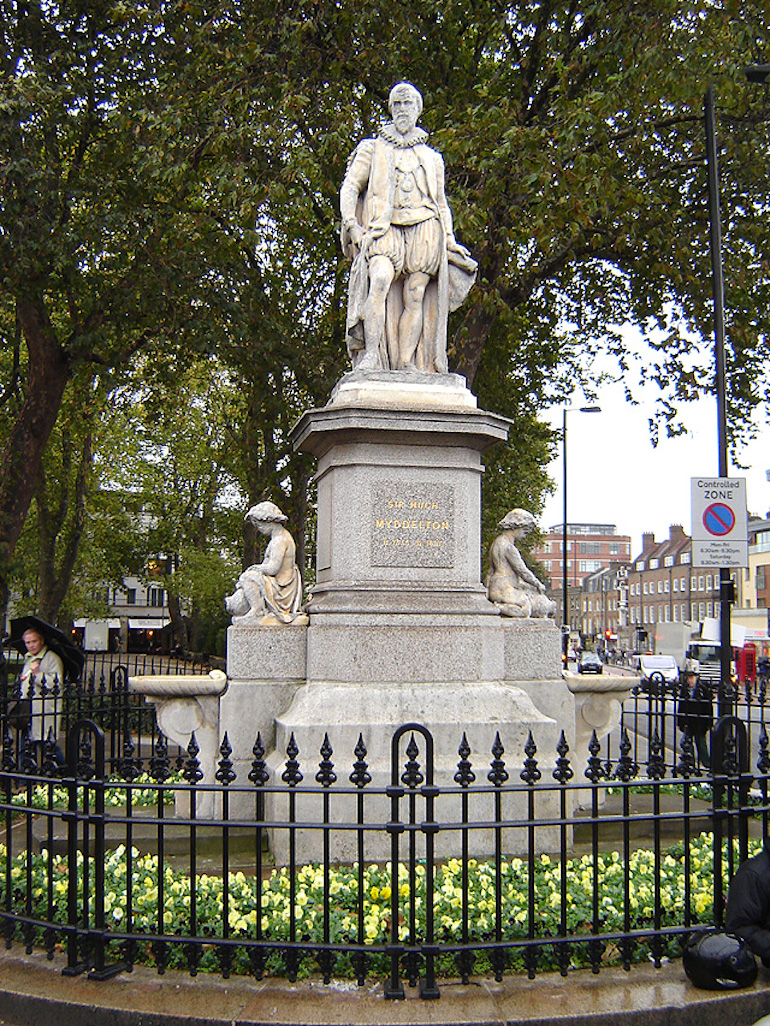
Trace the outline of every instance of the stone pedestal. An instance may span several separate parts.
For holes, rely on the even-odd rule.
[[[307,681],[307,626],[230,626],[227,633],[227,674],[229,685],[226,700],[222,702],[220,717],[222,733],[227,732],[233,751],[232,760],[239,786],[247,782],[253,756],[253,747],[259,734],[266,751],[271,751],[275,744],[275,719],[288,708],[297,689]],[[239,795],[233,794],[233,816],[253,815],[253,801],[240,800]]]
[[[229,732],[240,783],[246,780],[257,730],[269,754],[270,784],[281,784],[292,736],[296,744],[302,783],[289,802],[287,791],[267,798],[266,816],[276,825],[270,832],[271,849],[278,864],[287,860],[290,828],[297,843],[295,856],[300,862],[322,858],[322,831],[288,826],[289,822],[322,823],[323,790],[317,776],[322,758],[333,762],[336,778],[331,799],[330,857],[341,860],[357,858],[355,832],[339,824],[356,822],[357,795],[349,780],[360,736],[372,785],[365,795],[367,825],[383,824],[368,836],[366,859],[390,858],[389,836],[384,826],[392,814],[387,797],[371,793],[401,774],[391,764],[391,738],[406,723],[417,723],[429,730],[434,741],[434,781],[440,787],[453,787],[464,732],[477,781],[486,782],[498,733],[510,781],[520,778],[529,732],[538,744],[538,761],[549,770],[555,762],[561,714],[574,726],[574,703],[561,678],[560,634],[552,621],[502,618],[481,584],[481,483],[483,451],[507,437],[509,421],[481,410],[460,376],[401,372],[350,373],[340,380],[326,408],[308,411],[292,429],[294,446],[318,459],[317,576],[308,606],[309,627],[231,627],[228,633],[228,695],[222,711],[222,727]],[[492,855],[495,832],[488,826],[470,831],[473,854]],[[435,814],[445,822],[459,821],[461,800],[457,793],[439,798]],[[448,828],[436,834],[436,853],[446,856],[460,852],[460,833]],[[508,853],[525,850],[526,828],[512,825],[503,830],[503,846]],[[509,823],[526,820],[525,795],[505,797],[503,813]],[[493,819],[493,797],[473,795],[473,821]],[[537,819],[546,820],[558,815],[556,796],[538,797]],[[555,828],[537,827],[537,845],[544,851],[559,846]],[[322,757],[327,733],[334,754]],[[248,816],[246,807],[233,813]]]
[[[347,785],[359,736],[363,740],[372,787],[386,786],[392,777],[390,741],[403,723],[418,722],[430,730],[435,744],[435,783],[452,786],[464,732],[481,781],[489,770],[492,746],[499,732],[511,780],[521,772],[530,730],[549,763],[555,759],[559,728],[521,687],[521,681],[562,694],[559,633],[552,621],[515,621],[500,617],[481,582],[481,483],[483,451],[507,437],[507,420],[479,410],[463,379],[455,375],[381,372],[345,375],[326,408],[307,412],[292,430],[295,447],[318,458],[317,578],[308,607],[306,685],[297,689],[290,706],[276,718],[275,750],[268,761],[273,781],[281,780],[292,735],[297,743],[304,788],[315,780],[327,731],[340,784]],[[321,832],[295,831],[298,860],[317,859],[321,852]],[[339,830],[332,835],[333,858],[355,858],[355,832]],[[300,819],[320,816],[320,795],[296,795],[295,814]],[[386,798],[368,795],[367,822],[387,822],[390,812]],[[460,851],[460,834],[447,829],[436,836],[437,852],[444,856]],[[494,831],[480,828],[471,834],[474,854],[492,854]],[[356,798],[334,798],[334,820],[354,821]],[[271,849],[279,863],[288,857],[288,830],[271,832]],[[382,829],[380,842],[369,841],[366,858],[390,858],[388,834]],[[459,818],[458,795],[442,799],[436,815],[448,820]],[[524,799],[509,797],[504,811],[510,822],[525,817]],[[520,828],[504,831],[507,851],[524,850],[524,831]],[[268,801],[267,817],[280,821],[286,814],[284,796]],[[474,809],[474,817],[492,818],[491,797],[488,809]],[[547,849],[556,842],[543,831],[539,842]]]
[[[482,452],[507,437],[509,421],[477,409],[475,399],[458,376],[395,372],[369,374],[351,374],[342,379],[326,408],[308,411],[291,431],[295,448],[313,454],[318,460],[317,578],[307,610],[320,623],[325,614],[379,615],[496,615],[481,584],[480,539]]]
[[[394,815],[391,800],[381,791],[400,780],[407,760],[406,748],[411,736],[409,730],[402,739],[398,758],[392,762],[391,741],[397,728],[415,722],[429,728],[434,743],[433,783],[444,792],[434,802],[435,821],[445,825],[434,837],[434,855],[443,858],[462,854],[462,799],[454,781],[460,759],[459,750],[464,734],[470,747],[469,760],[478,783],[487,785],[497,734],[505,748],[501,756],[511,781],[518,783],[530,731],[549,752],[554,751],[559,731],[554,721],[542,715],[521,688],[499,682],[450,683],[445,681],[410,684],[390,682],[361,684],[313,683],[298,691],[289,709],[276,720],[276,749],[267,761],[273,782],[280,781],[286,766],[286,752],[292,736],[299,748],[298,760],[303,789],[315,781],[327,731],[334,750],[330,755],[338,781],[331,789],[330,819],[338,827],[330,836],[330,854],[334,860],[352,862],[358,858],[356,823],[358,797],[349,780],[359,739],[363,740],[371,783],[363,791],[366,826],[382,828],[365,832],[365,861],[385,861],[391,858],[391,836],[384,827]],[[511,825],[501,831],[502,850],[509,854],[522,854],[527,847],[527,816],[527,794],[505,793],[501,805],[503,818]],[[320,860],[323,851],[321,831],[299,827],[294,830],[295,858],[299,863]],[[322,789],[312,794],[297,792],[294,797],[294,821],[318,823],[323,821]],[[477,857],[490,857],[495,854],[496,831],[488,825],[469,830],[470,851]],[[494,795],[474,794],[470,803],[471,824],[491,823],[495,817]],[[270,848],[278,865],[289,861],[289,828],[274,828],[269,831]],[[265,808],[268,821],[287,820],[287,795],[270,795]],[[544,820],[558,815],[558,801],[554,793],[538,797],[537,816]],[[539,827],[537,841],[542,850],[558,850],[558,829]],[[427,752],[422,736],[415,732],[420,773],[427,780]],[[426,814],[425,800],[417,789],[415,820],[422,823]],[[409,820],[409,795],[400,799],[399,819]],[[410,839],[403,833],[400,845],[401,857],[405,859]],[[424,854],[424,834],[417,833],[417,857]]]
[[[219,812],[213,790],[206,790],[216,784],[215,776],[220,755],[220,701],[227,688],[227,676],[219,670],[212,670],[206,675],[137,675],[129,678],[129,690],[143,694],[147,702],[155,706],[158,726],[165,736],[186,750],[194,734],[199,751],[197,756],[202,776],[196,804],[196,815],[201,819],[213,819]],[[189,795],[178,810],[182,816],[190,816],[190,803]]]

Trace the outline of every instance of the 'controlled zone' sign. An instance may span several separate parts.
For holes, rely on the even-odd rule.
[[[748,534],[745,478],[717,478],[693,477],[691,481],[692,511],[692,565],[704,567],[735,568],[748,566]]]

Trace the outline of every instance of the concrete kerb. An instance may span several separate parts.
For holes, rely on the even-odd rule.
[[[763,969],[754,987],[733,993],[698,991],[687,981],[679,961],[656,970],[650,965],[636,966],[629,972],[609,967],[596,976],[584,969],[565,978],[545,973],[533,981],[514,975],[499,984],[489,979],[475,979],[470,983],[442,982],[439,1001],[424,1001],[408,987],[405,1001],[385,1001],[380,983],[369,983],[361,989],[352,981],[339,981],[328,986],[313,979],[292,984],[284,980],[223,979],[202,974],[195,978],[173,970],[161,976],[145,966],[106,982],[62,977],[63,955],[48,961],[41,951],[27,956],[20,947],[0,952],[0,1018],[12,1026],[264,1026],[498,1026],[750,1026],[770,1011],[770,973]]]

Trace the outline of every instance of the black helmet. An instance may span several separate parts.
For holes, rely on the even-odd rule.
[[[755,981],[758,971],[756,961],[746,942],[735,935],[714,929],[710,929],[690,935],[683,953],[683,964],[686,975],[696,987],[713,990],[730,990],[749,986]]]

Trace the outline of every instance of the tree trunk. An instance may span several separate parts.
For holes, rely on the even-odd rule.
[[[70,364],[65,352],[59,343],[46,314],[42,295],[17,300],[18,318],[27,344],[29,356],[28,383],[22,409],[11,431],[0,461],[0,597],[8,593],[8,568],[34,494],[44,450],[56,422],[70,374]]]
[[[173,557],[174,565],[170,568],[171,572],[166,580],[166,589],[172,637],[176,645],[180,646],[186,652],[189,648],[189,635],[187,622],[182,612],[180,599],[178,594],[173,588],[175,573],[179,570],[177,557]]]
[[[456,331],[450,351],[450,371],[463,375],[466,379],[468,388],[471,388],[482,356],[485,344],[496,318],[496,314],[487,310],[482,302],[477,302],[468,312],[463,320],[461,330]]]
[[[88,477],[92,461],[92,436],[90,430],[84,437],[72,495],[68,481],[60,481],[61,498],[54,513],[50,512],[41,493],[45,490],[45,475],[41,473],[41,483],[37,496],[40,549],[38,614],[52,624],[59,624],[59,611],[70,585],[86,521],[86,504]],[[62,444],[66,450],[63,455],[63,466],[68,469],[71,462],[71,439],[65,431]],[[70,518],[70,507],[74,501],[74,510]]]

